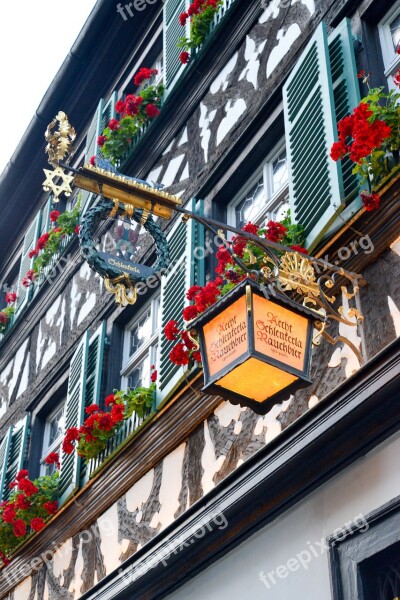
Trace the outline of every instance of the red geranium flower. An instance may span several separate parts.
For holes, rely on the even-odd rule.
[[[284,227],[280,222],[269,221],[267,224],[267,231],[265,235],[268,240],[273,242],[278,243],[282,241],[287,231],[286,227]]]
[[[7,316],[4,312],[0,312],[0,323],[6,323],[8,322],[8,318]]]
[[[30,259],[38,255],[38,251],[36,249],[32,249],[28,254],[28,256]]]
[[[120,114],[124,113],[125,111],[125,102],[122,100],[118,100],[116,103],[115,108],[116,112]]]
[[[303,247],[299,245],[293,245],[289,247],[291,248],[291,250],[301,253],[306,254],[308,254],[307,250]]]
[[[259,228],[257,225],[255,225],[250,222],[248,223],[242,227],[242,230],[246,232],[257,236]]]
[[[94,154],[90,159],[89,163],[90,163],[91,166],[96,166],[96,157]]]
[[[171,350],[170,355],[170,360],[175,364],[181,366],[187,365],[189,362],[189,356],[187,351],[182,343],[179,343]]]
[[[97,143],[99,147],[103,147],[106,142],[107,142],[108,138],[104,135],[99,135],[97,139]]]
[[[17,509],[24,510],[29,509],[31,505],[31,501],[23,494],[19,494],[16,499],[15,502]]]
[[[11,292],[6,294],[6,300],[7,304],[14,304],[17,299],[17,294],[13,292]]]
[[[43,508],[50,514],[54,514],[57,512],[58,508],[58,502],[56,501],[48,501],[43,504]]]
[[[152,76],[157,74],[159,70],[155,69],[151,69],[144,67],[143,66],[135,76],[134,79],[134,83],[137,87],[138,86],[144,81],[151,78]]]
[[[16,481],[20,481],[20,480],[28,477],[28,470],[24,469],[22,469],[17,473],[16,478],[15,476]]]
[[[111,395],[108,395],[105,400],[105,405],[108,406],[109,406],[115,403],[116,401],[115,397],[112,393]]]
[[[179,19],[181,26],[185,26],[186,24],[186,22],[189,16],[188,13],[184,12],[180,14]]]
[[[192,305],[187,307],[186,307],[183,312],[183,319],[186,321],[190,321],[197,317],[198,315],[198,311],[196,307]]]
[[[52,452],[45,458],[44,462],[48,465],[55,464],[59,467],[60,463],[59,454],[56,452]]]
[[[190,56],[189,52],[185,51],[184,51],[180,53],[179,59],[182,64],[187,64],[189,61],[190,60]]]
[[[79,234],[80,232],[80,225],[76,225],[75,228],[75,230],[74,230],[76,234]]]
[[[36,248],[40,250],[44,249],[48,242],[50,235],[48,232],[44,232],[38,239]]]
[[[60,215],[61,214],[60,211],[56,210],[52,210],[50,213],[50,221],[52,222],[56,222]]]
[[[113,131],[118,129],[120,126],[120,122],[116,119],[111,119],[108,125],[108,128]]]
[[[96,413],[100,410],[99,406],[97,404],[93,404],[93,405],[88,406],[85,410],[86,413],[90,415]]]
[[[38,492],[38,488],[28,479],[21,479],[18,483],[18,489],[26,494],[26,496],[30,497],[37,493]]]
[[[157,117],[160,113],[160,111],[154,104],[150,103],[145,108],[146,113],[149,118],[153,118]]]
[[[25,523],[22,519],[17,519],[13,524],[13,532],[16,538],[17,537],[22,537],[26,535],[27,531],[27,527]]]
[[[2,516],[3,521],[7,523],[13,523],[15,519],[16,515],[16,511],[13,505],[8,505],[4,510]]]
[[[70,442],[69,441],[64,439],[62,446],[62,449],[65,454],[72,454],[72,453],[74,450],[74,445]]]
[[[33,531],[37,532],[41,530],[45,527],[45,521],[40,517],[34,517],[30,522],[30,527],[31,527]]]
[[[164,332],[166,337],[168,341],[174,341],[176,340],[179,333],[178,323],[176,321],[172,320],[165,325]]]
[[[154,383],[157,381],[158,374],[156,369],[155,371],[152,372],[151,377],[151,382]]]
[[[362,191],[360,195],[364,206],[366,211],[372,211],[378,209],[380,205],[380,198],[379,194],[375,193],[371,193],[367,191]]]

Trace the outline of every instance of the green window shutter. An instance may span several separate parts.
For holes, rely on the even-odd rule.
[[[182,368],[175,365],[169,360],[169,354],[176,342],[169,342],[164,335],[164,327],[171,320],[176,320],[181,327],[183,325],[182,312],[187,304],[186,293],[189,287],[195,283],[199,285],[204,284],[204,261],[197,260],[194,254],[194,249],[204,243],[204,228],[191,220],[186,224],[179,219],[167,236],[170,252],[170,261],[173,268],[162,280],[160,309],[161,315],[160,339],[158,347],[158,355],[159,393],[160,399],[172,390],[183,374]],[[187,208],[192,211],[199,210],[199,204],[193,199]]]
[[[337,138],[337,122],[352,110],[358,101],[357,82],[352,38],[349,23],[345,20],[328,39],[326,24],[321,23],[293,70],[283,88],[285,126],[289,172],[290,208],[296,222],[304,224],[307,237],[307,247],[312,250],[327,232],[330,226],[349,201],[357,195],[358,182],[349,172],[349,165],[342,165],[333,161],[329,155],[332,144]]]
[[[179,16],[186,8],[186,0],[166,0],[164,3],[164,25],[163,29],[164,35],[164,40],[163,44],[164,50],[164,81],[167,92],[173,85],[178,74],[184,66],[180,62],[179,58],[181,50],[177,46],[180,38],[185,36],[185,29],[180,25]],[[186,35],[188,35],[188,24],[186,30]]]
[[[89,340],[88,351],[87,372],[85,386],[85,407],[95,404],[99,404],[100,398],[102,379],[103,363],[106,335],[106,323],[104,320],[101,325]],[[80,484],[83,485],[87,482],[89,473],[92,469],[88,469],[85,462],[81,460],[80,471]]]
[[[53,197],[54,196],[50,195],[41,211],[40,226],[38,236],[39,237],[45,232],[49,231],[51,223],[50,220],[50,213],[52,209],[53,201]],[[53,263],[44,268],[44,272],[40,276],[36,282],[36,284],[33,289],[34,296],[39,290],[41,285],[45,279],[47,273],[51,271],[53,267]]]
[[[7,471],[8,459],[10,449],[12,433],[12,427],[7,430],[7,431],[0,445],[0,500],[5,500],[5,491],[6,486],[5,484]]]
[[[114,91],[111,95],[110,99],[104,107],[102,111],[102,116],[100,126],[100,131],[99,136],[108,125],[111,119],[116,118],[116,111],[115,107],[117,100],[117,91]]]
[[[17,292],[17,300],[15,306],[15,317],[17,317],[28,302],[33,292],[32,291],[33,285],[26,289],[21,282],[28,270],[32,269],[34,258],[30,259],[28,255],[31,250],[35,247],[38,237],[40,229],[40,223],[41,213],[39,211],[27,231],[24,239],[21,259],[18,283]]]
[[[86,332],[70,362],[70,367],[65,415],[65,424],[66,430],[72,427],[79,427],[83,420],[85,404],[85,394],[88,358],[89,334],[90,333]],[[71,454],[62,453],[60,475],[59,500],[61,506],[79,486],[80,470],[80,464],[81,460],[75,451]]]
[[[95,114],[89,127],[86,138],[85,155],[85,163],[89,161],[92,156],[97,156],[99,153],[99,148],[97,144],[97,139],[103,130],[101,129],[103,114],[104,101],[105,100],[101,99],[98,106]]]
[[[85,398],[85,407],[99,402],[100,398],[102,372],[104,352],[105,342],[106,323],[104,320],[101,325],[89,340],[88,355]]]
[[[11,492],[9,488],[10,483],[14,480],[17,474],[23,467],[25,452],[30,420],[30,416],[26,415],[24,419],[10,429],[11,433],[9,444],[9,449],[7,459],[5,476],[3,482],[3,490],[2,495],[4,499],[8,498]]]
[[[360,93],[358,81],[353,39],[351,29],[350,20],[345,18],[335,29],[328,39],[330,64],[331,70],[336,122],[335,141],[337,137],[337,123],[346,116],[350,114],[360,101]],[[354,199],[358,198],[357,202],[353,204],[353,215],[361,206],[361,201],[358,197],[360,192],[360,185],[358,176],[351,174],[354,165],[347,156],[340,164],[343,183],[343,202],[347,207]],[[350,213],[346,216],[350,218]]]

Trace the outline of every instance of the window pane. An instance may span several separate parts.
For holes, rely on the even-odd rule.
[[[150,359],[150,354],[147,354],[146,358],[136,365],[128,377],[128,388],[132,389],[145,386],[146,388],[149,384],[150,378],[150,366],[151,368]]]
[[[249,192],[241,202],[235,207],[236,227],[240,228],[248,222],[254,222],[265,204],[266,201],[263,180],[262,176],[257,183]]]
[[[135,324],[130,333],[130,356],[134,355],[151,337],[152,333],[152,328],[151,309],[148,309],[145,315]]]
[[[286,154],[286,150],[283,150],[279,156],[273,161],[272,166],[272,193],[274,193],[283,187],[288,181],[287,159]]]
[[[400,41],[400,13],[390,24],[390,28],[392,40],[394,47],[395,51],[399,47]]]
[[[48,447],[50,447],[59,437],[63,435],[64,429],[64,412],[62,407],[51,419],[49,423],[49,434]]]

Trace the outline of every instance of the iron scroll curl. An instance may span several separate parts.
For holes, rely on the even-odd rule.
[[[96,205],[88,210],[83,217],[80,226],[79,237],[81,253],[93,271],[99,274],[105,279],[114,280],[124,276],[128,278],[132,287],[138,283],[145,280],[147,276],[138,276],[133,273],[128,273],[122,269],[107,263],[99,253],[95,245],[95,235],[99,222],[109,217],[112,210],[115,216],[126,217],[126,208],[124,204],[119,204],[117,208],[113,201],[109,199],[102,198]],[[143,210],[137,208],[129,217],[138,224],[142,224],[144,228],[152,237],[155,243],[157,257],[156,262],[152,268],[153,272],[162,272],[169,268],[170,262],[169,251],[167,239],[159,224],[153,220],[152,216],[148,215],[146,219],[143,218]]]

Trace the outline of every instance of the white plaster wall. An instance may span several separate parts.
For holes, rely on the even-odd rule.
[[[312,600],[327,600],[331,599],[328,558],[326,552],[319,551],[316,542],[320,542],[342,526],[358,517],[361,523],[366,515],[400,494],[400,483],[398,458],[400,451],[400,434],[396,434],[305,499],[284,515],[278,518],[226,556],[170,596],[171,600],[219,600],[223,597],[228,597],[232,600],[240,600],[244,598],[278,600],[293,598]],[[282,580],[275,576],[275,586],[269,579],[270,589],[260,580],[260,572],[268,573],[274,571],[281,565],[286,565],[289,559],[295,558],[297,554],[310,549],[310,544],[319,556],[313,558],[306,567],[290,573]]]

